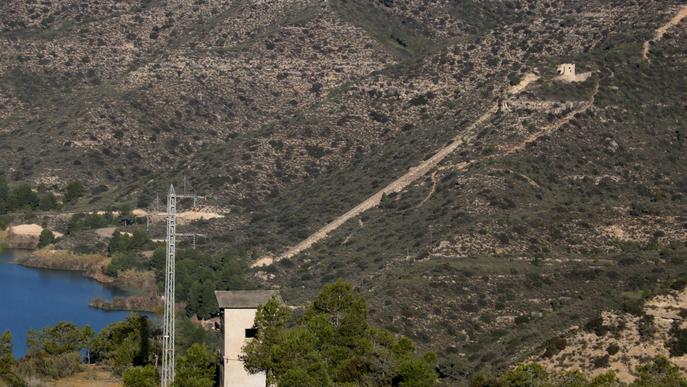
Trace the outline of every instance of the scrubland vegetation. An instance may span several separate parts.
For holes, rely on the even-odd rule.
[[[151,206],[156,193],[184,181],[228,212],[226,219],[191,224],[211,236],[196,250],[179,251],[177,297],[186,304],[185,314],[208,318],[216,311],[212,290],[279,286],[288,304],[305,305],[323,285],[342,279],[350,281],[370,305],[369,318],[372,325],[412,338],[419,349],[436,353],[439,378],[447,384],[466,383],[480,373],[492,384],[534,378],[546,386],[568,378],[581,384],[606,383],[528,366],[507,373],[514,364],[555,356],[571,344],[563,333],[575,325],[600,337],[617,334],[620,328],[599,322],[603,310],[636,316],[641,343],[651,338],[657,324],[643,307],[652,296],[682,290],[687,270],[687,201],[685,95],[684,21],[651,46],[648,61],[642,60],[642,46],[675,12],[682,1],[562,1],[534,0],[433,2],[424,0],[362,2],[354,0],[241,3],[225,0],[189,2],[119,2],[107,0],[70,7],[54,1],[37,8],[18,1],[0,4],[0,69],[0,168],[8,172],[7,183],[0,182],[0,227],[13,220],[51,221],[31,214],[46,209],[113,209]],[[40,244],[74,252],[73,257],[101,256],[99,273],[122,282],[133,273],[154,276],[159,290],[164,253],[136,225],[108,241],[95,237],[95,228],[122,226],[119,216],[88,214],[83,211],[55,229],[68,235],[56,242],[46,232]],[[500,109],[476,129],[473,137],[427,175],[404,190],[384,197],[380,206],[344,225],[305,253],[261,269],[249,269],[251,259],[282,252],[437,152],[494,104]],[[555,81],[557,64],[575,63],[579,71],[593,71],[588,82],[568,84]],[[345,380],[343,365],[316,347],[306,353],[337,365],[323,367],[331,381]],[[686,335],[679,325],[670,328],[670,355],[684,353]],[[622,357],[614,346],[592,359],[597,370]],[[660,375],[642,382],[649,386],[674,369],[656,359],[645,371]],[[531,72],[540,77],[518,95],[505,91]],[[128,376],[150,380],[151,369],[143,364]],[[318,338],[305,324],[294,323],[293,332]],[[593,99],[589,107],[565,121],[566,115]],[[302,370],[288,378],[321,378]]]

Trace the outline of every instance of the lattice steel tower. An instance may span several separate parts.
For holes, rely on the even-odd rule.
[[[175,264],[176,242],[176,196],[173,185],[170,185],[167,202],[167,224],[166,247],[164,309],[162,358],[161,383],[162,387],[168,387],[173,384],[175,373]]]

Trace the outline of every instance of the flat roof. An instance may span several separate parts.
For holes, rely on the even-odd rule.
[[[255,309],[259,305],[265,304],[273,295],[279,297],[279,290],[236,290],[232,291],[215,291],[215,295],[220,309]]]

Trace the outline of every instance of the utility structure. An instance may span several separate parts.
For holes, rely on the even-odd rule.
[[[178,198],[187,198],[192,199],[193,204],[191,208],[195,211],[197,209],[197,205],[199,198],[200,200],[204,200],[207,198],[204,196],[200,196],[192,194],[180,194],[175,196]]]
[[[167,223],[166,246],[165,277],[164,312],[163,321],[163,334],[161,382],[162,387],[167,387],[171,386],[174,380],[175,368],[175,304],[175,265],[176,243],[176,197],[173,185],[170,185],[167,201]]]
[[[176,236],[179,237],[192,237],[192,249],[195,250],[196,248],[196,243],[197,237],[206,237],[206,234],[194,233],[176,233]]]
[[[195,207],[198,198],[201,197],[194,195],[176,195],[173,185],[170,185],[167,201],[167,222],[166,245],[165,278],[164,312],[163,319],[163,335],[162,356],[161,383],[162,387],[169,387],[173,385],[175,374],[175,272],[176,236],[193,236],[193,248],[195,248],[196,235],[205,236],[202,234],[176,233],[176,226],[177,198],[192,198]]]

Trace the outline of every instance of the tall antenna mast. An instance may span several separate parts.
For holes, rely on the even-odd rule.
[[[162,387],[167,387],[171,386],[174,380],[175,372],[175,266],[176,234],[176,196],[173,185],[170,186],[167,203],[167,222],[166,249],[164,310],[163,333],[163,344],[162,353],[163,357],[161,375]]]

